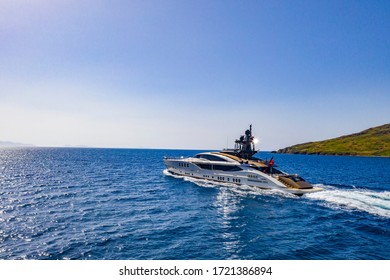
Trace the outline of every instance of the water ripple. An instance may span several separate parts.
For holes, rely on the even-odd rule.
[[[30,148],[26,149],[0,149],[0,259],[390,259],[390,197],[389,162],[384,159],[275,155],[275,160],[283,166],[291,167],[306,178],[324,187],[325,191],[308,195],[301,198],[281,192],[260,190],[247,186],[237,186],[229,184],[217,184],[189,178],[179,179],[164,175],[163,156],[193,155],[194,151],[103,149]],[[339,167],[347,164],[349,168],[343,171]],[[381,182],[377,182],[378,174],[382,174]]]

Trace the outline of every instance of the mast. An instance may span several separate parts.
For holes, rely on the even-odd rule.
[[[247,159],[251,158],[257,151],[255,150],[254,137],[252,134],[252,125],[250,125],[248,130],[245,131],[245,135],[240,136],[240,138],[236,140],[235,141],[235,147],[238,151],[236,155],[242,158]]]

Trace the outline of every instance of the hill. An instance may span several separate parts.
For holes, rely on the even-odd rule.
[[[304,154],[336,155],[348,155],[371,156],[385,156],[390,157],[390,124],[386,124],[381,126],[370,128],[361,132],[336,138],[321,141],[304,143],[284,148],[277,151],[277,153]]]

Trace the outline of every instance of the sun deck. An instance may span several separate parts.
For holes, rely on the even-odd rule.
[[[214,154],[222,155],[226,157],[230,158],[236,161],[241,163],[242,162],[246,163],[251,164],[258,167],[265,168],[269,166],[264,162],[260,160],[243,159],[237,156],[236,156],[229,154],[221,152],[214,152]]]

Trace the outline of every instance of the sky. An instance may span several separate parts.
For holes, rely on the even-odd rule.
[[[306,1],[154,0],[109,0],[62,0],[0,0],[0,141],[10,141],[41,146],[79,146],[127,148],[219,149],[233,146],[234,141],[252,124],[254,134],[260,141],[258,148],[262,150],[273,150],[304,142],[322,140],[356,132],[390,122],[390,2],[372,0],[362,1]]]

